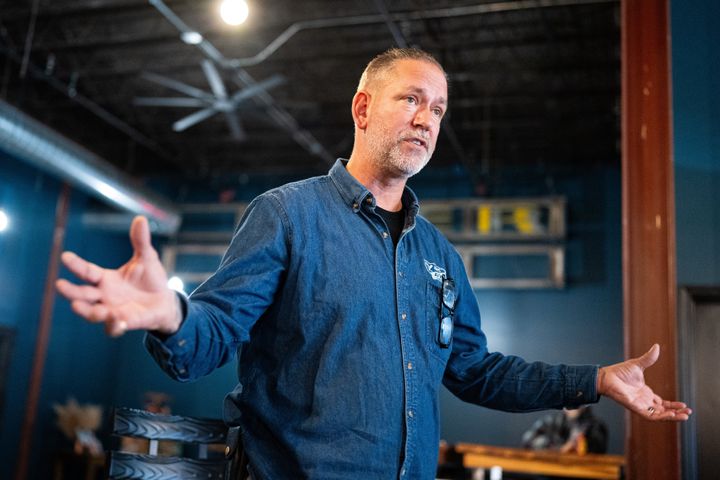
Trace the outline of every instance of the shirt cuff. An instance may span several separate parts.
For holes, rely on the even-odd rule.
[[[597,384],[598,366],[590,365],[568,365],[566,373],[565,406],[569,408],[576,408],[586,404],[598,402],[599,398],[597,391]]]
[[[194,330],[192,326],[193,320],[188,318],[188,300],[186,296],[178,292],[176,297],[179,301],[181,320],[180,327],[175,333],[168,335],[155,331],[147,331],[144,341],[146,348],[160,366],[174,378],[180,381],[191,380],[187,367],[192,359],[192,355],[194,348]]]

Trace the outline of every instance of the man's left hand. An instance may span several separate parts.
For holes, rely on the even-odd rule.
[[[692,411],[685,403],[665,400],[658,395],[645,383],[644,370],[654,364],[659,357],[659,345],[655,344],[644,355],[623,362],[600,368],[598,374],[597,393],[611,398],[628,409],[649,420],[656,421],[684,421],[688,419]]]

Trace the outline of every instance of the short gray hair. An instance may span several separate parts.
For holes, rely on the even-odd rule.
[[[358,86],[358,90],[364,89],[367,85],[374,82],[392,68],[397,61],[404,60],[417,60],[426,62],[436,66],[442,71],[447,81],[447,75],[442,66],[433,55],[425,51],[415,48],[391,48],[373,58],[366,67],[360,79]]]

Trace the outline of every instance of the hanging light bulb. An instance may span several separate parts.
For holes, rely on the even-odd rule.
[[[199,32],[193,31],[186,31],[181,34],[181,38],[183,42],[189,45],[196,45],[200,44],[203,40],[202,36]]]
[[[173,276],[168,280],[167,285],[169,288],[179,292],[184,293],[184,284],[182,280],[178,277],[177,276]]]
[[[9,218],[6,213],[2,210],[0,210],[0,232],[6,230],[9,224]]]
[[[248,4],[243,0],[224,0],[220,7],[220,15],[224,22],[230,25],[234,26],[242,24],[247,19],[249,12]]]

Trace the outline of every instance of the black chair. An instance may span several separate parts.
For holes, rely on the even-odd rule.
[[[194,478],[212,480],[240,480],[244,465],[241,459],[242,453],[239,447],[239,428],[229,428],[222,420],[159,414],[141,410],[126,408],[115,408],[113,416],[113,435],[117,437],[129,437],[149,440],[147,453],[132,453],[115,450],[110,451],[108,466],[108,479],[133,479],[154,480]],[[177,455],[169,456],[158,455],[158,447],[160,442],[177,442]],[[219,452],[210,452],[208,445],[222,445]]]

